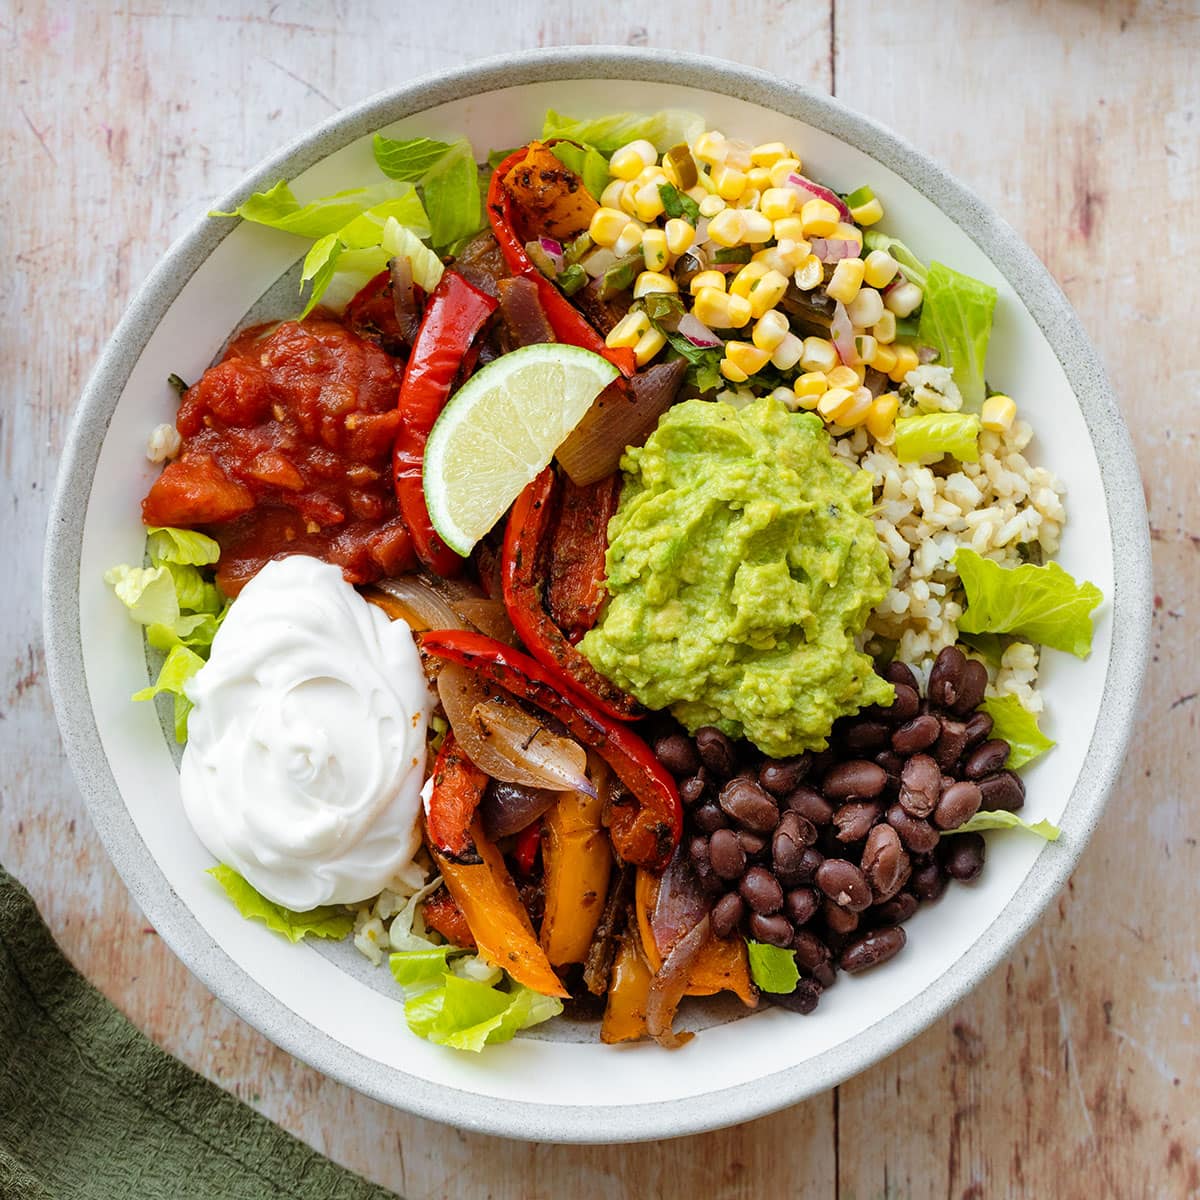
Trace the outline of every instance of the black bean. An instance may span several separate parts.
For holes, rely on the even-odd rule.
[[[992,731],[993,725],[993,718],[986,712],[981,711],[975,713],[966,723],[965,730],[967,741],[967,748],[972,748],[988,738]]]
[[[813,973],[821,964],[830,962],[831,956],[829,949],[822,940],[810,931],[802,929],[796,932],[791,946],[796,953],[796,962],[801,969]]]
[[[857,973],[887,961],[902,949],[906,942],[906,932],[896,925],[880,928],[853,942],[844,949],[839,959],[839,965],[849,973]]]
[[[706,769],[702,767],[697,773],[683,780],[679,786],[681,800],[686,806],[690,807],[700,802],[709,793],[710,778]]]
[[[898,687],[905,686],[914,691],[918,691],[918,682],[911,668],[906,664],[898,660],[894,660],[884,668],[883,677]]]
[[[974,816],[979,810],[982,799],[982,794],[977,784],[967,779],[953,784],[943,793],[933,814],[932,820],[941,830],[953,830],[964,824]]]
[[[785,801],[786,808],[796,812],[817,827],[828,825],[833,817],[833,807],[827,800],[811,787],[801,786],[791,793]]]
[[[861,868],[872,890],[873,903],[878,904],[889,899],[897,893],[907,880],[911,870],[910,860],[901,843],[898,833],[891,825],[884,823],[871,828],[862,856]]]
[[[739,824],[754,832],[769,833],[778,825],[780,816],[778,807],[773,798],[751,779],[739,777],[727,783],[718,796],[718,802],[727,815]]]
[[[857,930],[860,920],[859,912],[838,905],[834,900],[826,898],[823,902],[821,911],[831,948],[836,949],[835,938],[848,936]]]
[[[816,884],[826,896],[840,906],[855,912],[861,911],[871,904],[871,889],[858,866],[845,859],[829,858],[822,863],[815,875]]]
[[[784,814],[772,838],[772,863],[777,873],[791,878],[800,866],[806,846],[816,841],[816,830],[811,824],[794,812],[789,812]]]
[[[689,857],[698,880],[705,891],[711,894],[722,890],[721,880],[716,876],[711,864],[708,839],[702,836],[696,836],[691,839],[688,848]]]
[[[878,750],[890,744],[890,731],[889,726],[880,721],[863,720],[852,724],[845,732],[843,740],[848,751],[854,754],[865,754]]]
[[[742,897],[755,912],[764,915],[769,915],[779,911],[783,903],[783,890],[775,876],[763,867],[755,865],[745,872],[739,885],[739,891]]]
[[[889,748],[881,751],[875,755],[874,761],[885,770],[889,777],[895,776],[898,781],[905,761],[904,757]]]
[[[658,739],[654,745],[654,754],[667,770],[678,778],[695,775],[701,765],[700,757],[695,744],[691,739],[680,733],[675,733]]]
[[[966,662],[959,682],[957,699],[952,703],[952,711],[961,718],[973,712],[983,700],[988,682],[987,668],[977,660],[971,659]]]
[[[839,842],[846,843],[858,842],[866,838],[872,827],[882,817],[883,809],[881,805],[873,801],[856,801],[840,805],[834,816],[834,826],[837,830],[837,838]]]
[[[771,1003],[802,1015],[806,1015],[814,1011],[818,1004],[823,989],[815,980],[802,978],[797,983],[795,990],[790,993],[766,993],[766,997]]]
[[[883,712],[888,721],[895,725],[902,724],[916,717],[920,710],[920,699],[919,692],[916,687],[911,687],[904,684],[896,684],[895,689],[895,697],[893,703]]]
[[[928,902],[937,900],[943,893],[947,885],[947,877],[936,862],[930,862],[914,869],[908,885],[920,900]]]
[[[712,726],[704,726],[695,732],[695,744],[700,758],[705,766],[720,780],[730,779],[736,769],[736,758],[733,744],[729,737],[720,730]]]
[[[1025,799],[1025,787],[1019,777],[1010,770],[1006,770],[978,781],[983,798],[981,807],[985,810],[994,810],[1017,811],[1023,806]]]
[[[909,758],[902,769],[899,802],[906,812],[916,818],[925,818],[933,811],[941,792],[941,771],[934,759],[926,754],[917,754]]]
[[[735,880],[741,877],[746,867],[746,854],[736,833],[727,829],[719,829],[713,833],[709,846],[709,855],[713,870],[721,878],[727,880]]]
[[[855,759],[835,765],[822,779],[822,790],[827,799],[835,803],[853,800],[870,800],[881,793],[887,781],[886,771],[875,763],[862,759]]]
[[[943,717],[941,724],[941,732],[932,750],[932,755],[942,769],[947,772],[952,771],[966,745],[966,731],[964,723]]]
[[[738,837],[748,857],[753,858],[762,854],[768,843],[768,839],[761,835],[742,830],[738,832]]]
[[[811,846],[804,850],[795,872],[789,874],[786,878],[782,874],[780,878],[784,886],[792,887],[811,882],[815,877],[817,871],[825,860],[824,855]]]
[[[784,909],[789,918],[797,928],[806,924],[815,914],[818,908],[818,894],[812,887],[794,888],[786,894],[784,905]]]
[[[887,811],[887,822],[895,829],[906,849],[918,853],[928,853],[936,847],[939,836],[938,831],[926,820],[910,816],[900,805],[895,805]]]
[[[911,755],[925,750],[936,742],[941,732],[941,725],[937,718],[930,714],[926,713],[918,715],[898,727],[892,735],[892,745],[896,752],[905,755]]]
[[[746,912],[745,902],[737,892],[729,892],[716,902],[711,911],[711,921],[713,933],[719,938],[727,938],[737,930]]]
[[[762,787],[775,796],[781,798],[786,797],[799,786],[807,774],[811,763],[809,755],[800,755],[790,758],[765,761],[759,769],[758,780]]]
[[[795,931],[786,917],[779,913],[765,915],[755,912],[750,915],[748,925],[751,936],[758,941],[782,948],[790,947]]]
[[[916,896],[912,892],[906,891],[900,891],[891,899],[874,907],[870,913],[886,924],[900,924],[908,920],[916,912],[919,903]]]
[[[999,739],[993,739],[984,742],[971,752],[964,763],[963,772],[968,779],[978,780],[1002,770],[1010,752],[1009,742]]]
[[[697,827],[705,833],[711,833],[727,827],[729,823],[728,819],[720,808],[715,802],[710,801],[698,806],[693,812],[693,820]]]
[[[985,862],[986,850],[984,838],[978,833],[963,833],[944,838],[939,850],[942,868],[950,877],[963,882],[972,880],[979,875]]]
[[[965,655],[954,646],[947,646],[939,653],[931,669],[927,691],[928,698],[933,705],[944,708],[951,708],[957,701],[961,682],[967,661]]]

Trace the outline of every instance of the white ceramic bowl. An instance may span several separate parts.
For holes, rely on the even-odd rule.
[[[681,55],[625,50],[552,50],[486,62],[399,88],[335,117],[261,165],[214,208],[229,209],[249,193],[287,177],[302,195],[321,195],[372,176],[371,134],[468,134],[480,155],[534,136],[548,106],[578,114],[684,106],[701,112],[711,126],[758,141],[781,139],[799,149],[811,174],[844,190],[868,182],[885,201],[888,228],[918,250],[996,285],[1000,293],[988,378],[1014,395],[1037,431],[1033,455],[1067,482],[1069,521],[1059,561],[1069,572],[1096,582],[1105,595],[1089,660],[1048,652],[1042,674],[1048,729],[1060,745],[1027,772],[1027,815],[1059,822],[1064,836],[1053,846],[1020,834],[993,835],[983,877],[916,915],[904,954],[863,977],[842,979],[813,1016],[802,1018],[769,1006],[744,1019],[714,1025],[673,1054],[651,1045],[605,1048],[577,1027],[555,1037],[527,1036],[476,1056],[447,1051],[410,1036],[386,968],[373,970],[351,950],[293,946],[237,914],[204,870],[212,863],[185,820],[178,798],[176,757],[153,706],[130,704],[129,695],[148,680],[142,637],[101,581],[106,567],[143,556],[139,503],[157,470],[143,457],[147,431],[175,412],[167,374],[197,378],[234,326],[263,299],[282,316],[294,298],[275,287],[304,251],[297,239],[246,224],[205,219],[170,250],[131,305],[87,387],[68,438],[48,535],[45,593],[49,673],[68,754],[103,840],[134,896],[169,945],[222,1001],[288,1051],[367,1094],[431,1118],[496,1134],[550,1141],[623,1141],[685,1134],[752,1118],[821,1091],[870,1065],[924,1029],[1001,960],[1063,884],[1090,834],[1121,764],[1145,659],[1150,610],[1148,538],[1140,484],[1124,426],[1093,351],[1059,288],[1009,227],[955,180],[888,131],[830,99],[745,68]]]

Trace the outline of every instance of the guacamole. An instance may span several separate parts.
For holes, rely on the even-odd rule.
[[[792,412],[767,396],[740,410],[722,402],[689,400],[668,410],[644,446],[627,452],[621,464],[626,476],[617,514],[610,521],[606,565],[609,599],[599,623],[579,645],[596,669],[653,709],[668,708],[690,731],[713,724],[732,736],[744,736],[773,758],[825,747],[833,719],[893,698],[893,687],[874,673],[872,659],[855,648],[855,637],[891,585],[888,561],[870,519],[872,480],[835,459],[818,416]]]

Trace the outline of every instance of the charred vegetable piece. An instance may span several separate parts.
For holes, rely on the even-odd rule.
[[[542,849],[544,866],[545,912],[539,938],[552,965],[557,966],[584,961],[604,907],[612,863],[609,839],[602,825],[602,800],[579,792],[565,792],[543,819]]]
[[[595,996],[602,996],[609,990],[611,972],[620,935],[632,922],[634,882],[638,871],[627,864],[617,866],[615,878],[611,880],[602,915],[593,935],[584,963],[583,978],[586,987]]]
[[[604,585],[608,522],[617,510],[622,480],[615,473],[586,487],[579,487],[569,479],[562,482],[560,512],[550,554],[549,581],[546,598],[551,617],[574,645],[594,625],[607,595]]]
[[[408,281],[409,293],[412,299],[412,312],[416,320],[412,325],[402,326],[397,319],[397,307],[394,301],[395,286],[390,271],[381,272],[369,281],[347,304],[343,318],[346,326],[359,336],[378,345],[386,352],[395,357],[404,357],[413,341],[419,317],[416,313],[415,287],[409,264]],[[408,264],[407,259],[397,260]]]
[[[456,860],[475,862],[479,860],[470,839],[469,830],[489,779],[462,752],[452,731],[447,733],[437,757],[433,772],[433,784],[426,821],[427,836],[440,853]]]
[[[535,141],[525,147],[523,155],[503,173],[503,183],[513,202],[515,222],[529,238],[544,235],[566,241],[586,230],[599,206],[576,173],[565,166],[545,144]]]
[[[434,530],[426,507],[422,479],[422,463],[428,435],[446,402],[470,346],[498,303],[454,271],[446,271],[430,300],[404,374],[399,399],[401,426],[395,442],[393,468],[396,496],[420,559],[439,575],[448,576],[460,571],[463,560],[445,545]]]
[[[674,781],[641,738],[626,726],[564,690],[562,677],[520,651],[479,634],[460,631],[436,631],[422,635],[422,649],[437,658],[471,667],[504,689],[558,720],[574,738],[598,752],[630,793],[608,798],[606,820],[614,846],[622,860],[657,871],[666,867],[682,831],[682,808]]]
[[[423,902],[422,911],[426,925],[435,930],[453,945],[465,948],[474,948],[476,943],[465,917],[451,893],[445,888],[441,888]]]
[[[431,853],[447,887],[463,914],[481,954],[490,962],[503,968],[516,981],[542,994],[563,997],[569,994],[553,970],[537,940],[529,915],[499,851],[484,835],[481,824],[477,821],[471,825],[470,835],[482,860],[476,864],[459,864],[440,854],[431,845]]]
[[[513,347],[552,342],[556,339],[541,302],[537,286],[531,279],[519,276],[499,281],[497,291],[501,314],[508,337]]]
[[[613,964],[607,996],[607,1002],[601,1026],[601,1041],[606,1044],[640,1040],[647,1036],[646,1011],[649,991],[652,975],[640,951],[638,940],[635,932],[628,931],[622,938]]]
[[[560,686],[617,719],[633,719],[641,712],[637,702],[602,676],[567,639],[545,608],[543,597],[549,549],[549,535],[556,507],[556,474],[550,466],[524,490],[511,509],[505,534],[502,568],[503,595],[511,622],[528,651],[555,677]]]

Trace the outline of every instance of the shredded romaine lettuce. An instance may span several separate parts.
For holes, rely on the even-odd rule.
[[[176,741],[182,744],[187,740],[187,720],[193,705],[185,690],[185,684],[205,665],[205,659],[181,642],[171,648],[161,668],[154,684],[135,692],[131,698],[135,701],[148,701],[164,693],[172,696],[174,700],[173,716]]]
[[[394,180],[416,183],[434,166],[442,159],[451,148],[452,144],[424,137],[399,140],[376,134],[373,141],[373,151],[375,160],[383,174]]]
[[[924,290],[928,269],[904,242],[875,229],[867,229],[863,235],[864,246],[868,251],[883,250],[899,263],[906,278]]]
[[[1085,658],[1090,653],[1093,629],[1090,613],[1104,599],[1099,589],[1089,582],[1077,583],[1070,574],[1054,562],[1043,565],[1027,564],[1006,568],[968,548],[958,548],[954,562],[966,594],[967,606],[957,625],[966,633],[1009,633]]]
[[[480,186],[478,169],[470,142],[459,138],[423,176],[420,183],[431,226],[430,236],[434,249],[441,253],[481,230],[486,223]]]
[[[952,412],[937,412],[908,417],[896,418],[894,450],[898,459],[905,463],[917,462],[928,463],[935,462],[948,453],[961,462],[977,462],[979,457],[978,438],[982,427],[977,415]]]
[[[147,550],[151,558],[163,563],[199,566],[211,565],[218,561],[220,550],[219,544],[211,537],[193,530],[152,526],[147,529]]]
[[[747,939],[748,958],[751,976],[755,984],[763,991],[776,994],[789,994],[795,990],[799,975],[794,953],[790,950]]]
[[[661,154],[680,142],[693,142],[705,129],[704,118],[688,110],[666,109],[649,115],[625,112],[590,118],[573,118],[552,110],[546,112],[541,139],[564,138],[592,146],[602,153],[611,153],[632,141],[642,139],[650,141]]]
[[[569,169],[581,178],[587,191],[598,201],[610,178],[607,159],[594,147],[589,145],[581,146],[563,140],[551,147],[552,153]]]
[[[918,335],[919,341],[939,351],[939,362],[952,369],[954,379],[963,397],[965,411],[979,412],[985,398],[985,364],[997,295],[994,287],[955,271],[935,261],[930,267],[925,283]]]
[[[980,707],[992,717],[993,727],[989,736],[1007,741],[1011,749],[1006,765],[1010,770],[1018,770],[1053,747],[1056,743],[1039,730],[1037,715],[1029,711],[1015,695],[986,698]]]
[[[348,935],[354,924],[354,915],[341,906],[322,906],[307,912],[296,912],[276,904],[263,896],[237,872],[226,864],[219,864],[206,872],[215,878],[243,917],[247,919],[260,921],[273,931],[281,934],[294,943],[310,935],[318,938],[341,939]]]
[[[1014,828],[1022,829],[1051,842],[1057,841],[1062,831],[1052,823],[1045,819],[1034,822],[1025,821],[1014,813],[1002,810],[981,811],[965,823],[953,830],[944,832],[941,836],[950,836],[955,834]]]

